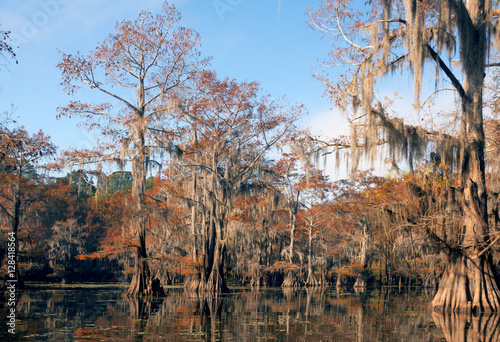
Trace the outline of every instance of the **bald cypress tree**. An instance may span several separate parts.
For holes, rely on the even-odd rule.
[[[351,110],[351,140],[349,144],[351,159],[355,169],[360,155],[369,156],[372,160],[380,154],[379,144],[388,144],[393,158],[405,158],[413,168],[413,162],[423,159],[430,147],[437,150],[443,161],[449,165],[455,164],[459,172],[461,196],[456,203],[463,214],[463,222],[453,230],[452,242],[441,240],[448,262],[432,305],[436,311],[495,312],[500,311],[500,292],[494,276],[490,251],[496,240],[491,238],[487,214],[487,193],[485,179],[485,137],[483,127],[483,91],[487,66],[497,65],[488,62],[489,54],[496,38],[499,12],[496,1],[478,0],[444,0],[440,1],[394,0],[369,1],[368,8],[360,8],[359,2],[324,0],[310,14],[310,25],[335,39],[330,64],[351,64],[350,71],[335,79],[326,74],[318,76],[326,85],[333,102],[344,110]],[[449,135],[443,130],[431,130],[422,126],[408,126],[401,118],[389,117],[381,104],[375,105],[374,95],[377,81],[397,71],[405,72],[410,71],[414,80],[415,102],[419,106],[425,62],[436,66],[436,77],[445,77],[458,97],[460,130],[457,135]],[[445,62],[453,59],[455,63]]]
[[[141,12],[136,20],[120,22],[116,26],[116,32],[109,35],[105,41],[87,55],[77,54],[62,54],[62,59],[58,66],[62,74],[62,84],[70,95],[74,95],[82,88],[91,89],[115,103],[96,103],[77,100],[64,107],[59,108],[60,116],[78,116],[83,119],[83,125],[90,130],[96,131],[109,141],[106,145],[102,143],[94,149],[69,151],[64,155],[66,163],[76,163],[80,164],[110,162],[122,167],[130,165],[132,178],[131,193],[135,214],[131,227],[132,236],[136,236],[134,273],[128,293],[129,297],[146,297],[163,295],[163,290],[151,273],[149,266],[150,257],[147,248],[147,225],[148,213],[145,203],[146,178],[153,165],[154,157],[163,151],[171,138],[171,113],[173,92],[180,88],[207,64],[208,60],[201,58],[198,49],[200,42],[199,35],[193,30],[180,26],[181,15],[174,7],[165,2],[162,13],[157,15],[147,12]]]

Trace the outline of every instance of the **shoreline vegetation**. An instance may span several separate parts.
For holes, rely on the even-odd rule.
[[[127,289],[129,285],[129,282],[111,283],[67,283],[67,284],[43,282],[31,282],[27,281],[25,284],[25,290],[44,289],[117,289],[122,288]],[[253,287],[250,285],[245,285],[229,284],[228,288],[230,293],[234,293],[242,289],[246,289],[257,290],[261,289],[266,290],[287,290],[289,289],[297,291],[305,290],[310,288],[306,287],[284,288],[279,286],[259,287]],[[374,290],[389,289],[426,289],[426,287],[411,284],[402,286],[396,285],[379,285],[366,288],[359,292],[364,293],[362,292],[370,293]],[[344,286],[340,287],[334,286],[326,286],[324,287],[311,288],[316,290],[341,289],[340,293],[354,294],[356,292],[354,287]],[[172,289],[184,289],[184,284],[177,285],[162,285],[165,290]]]

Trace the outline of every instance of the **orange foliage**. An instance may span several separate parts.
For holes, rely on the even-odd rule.
[[[134,272],[134,267],[131,267],[127,268],[128,269],[122,271],[123,274],[128,275],[132,275]]]
[[[285,261],[278,261],[273,264],[273,268],[287,272],[294,271],[298,270],[300,267],[301,266]]]

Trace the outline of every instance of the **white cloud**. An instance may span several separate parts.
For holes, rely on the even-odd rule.
[[[348,122],[342,114],[337,111],[331,110],[320,112],[311,116],[310,120],[306,122],[306,126],[310,129],[311,133],[315,134],[320,135],[325,138],[333,138],[337,137],[341,135],[347,135],[349,131],[348,128]]]
[[[339,111],[331,110],[327,110],[311,115],[309,118],[304,124],[309,130],[311,134],[318,136],[323,140],[327,141],[342,135],[348,135],[349,131],[348,123],[346,119]],[[319,167],[324,170],[331,180],[335,180],[345,178],[347,177],[346,166],[346,161],[343,157],[338,168],[336,166],[335,154],[331,154],[319,160]]]

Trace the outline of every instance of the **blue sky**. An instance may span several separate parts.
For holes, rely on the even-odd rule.
[[[343,133],[345,124],[338,113],[330,110],[331,106],[323,94],[323,85],[312,77],[313,71],[318,65],[317,60],[326,56],[329,47],[320,34],[308,28],[306,12],[308,6],[313,6],[316,1],[268,0],[181,0],[169,2],[180,10],[183,16],[182,24],[199,32],[202,40],[202,51],[207,56],[212,56],[212,67],[222,76],[234,77],[239,80],[259,81],[263,89],[275,97],[286,95],[291,101],[304,103],[309,110],[309,116],[302,121],[303,125],[332,136]],[[43,129],[62,150],[69,147],[93,147],[96,143],[95,136],[76,127],[77,119],[56,119],[56,107],[66,105],[71,98],[65,94],[60,84],[61,77],[56,65],[60,58],[58,50],[66,53],[87,52],[93,48],[109,34],[113,32],[116,21],[136,18],[141,9],[159,13],[163,1],[157,0],[132,1],[76,0],[34,0],[14,1],[0,0],[0,21],[3,30],[12,30],[13,45],[20,46],[17,50],[19,64],[12,64],[0,68],[0,110],[5,111],[14,105],[19,122],[32,132]]]

